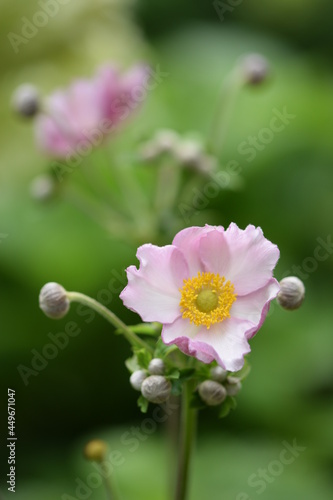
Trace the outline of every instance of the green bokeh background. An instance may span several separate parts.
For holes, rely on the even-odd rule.
[[[237,59],[246,52],[260,52],[268,58],[272,67],[271,79],[261,88],[244,89],[238,99],[220,162],[239,161],[243,171],[231,188],[211,199],[209,210],[192,216],[190,224],[214,223],[226,226],[232,221],[243,227],[250,223],[261,226],[269,239],[278,244],[282,254],[275,274],[279,279],[295,266],[301,266],[307,291],[305,304],[298,312],[287,313],[274,304],[265,325],[252,342],[251,373],[239,395],[237,411],[221,422],[208,411],[201,416],[190,499],[235,500],[258,498],[257,488],[248,485],[248,478],[277,459],[287,440],[307,448],[273,480],[259,497],[268,500],[282,499],[332,499],[333,427],[332,255],[319,262],[313,272],[306,271],[306,259],[313,256],[320,237],[325,241],[332,236],[333,192],[333,131],[332,4],[327,0],[246,1],[226,12],[224,21],[220,20],[211,2],[159,1],[139,0],[135,2],[72,0],[59,7],[59,12],[15,53],[8,39],[8,32],[20,34],[24,17],[31,20],[40,7],[36,1],[2,1],[1,35],[0,138],[0,234],[7,235],[0,243],[0,424],[2,488],[4,499],[11,498],[6,489],[6,403],[8,386],[16,390],[17,408],[17,500],[51,500],[74,494],[76,477],[85,479],[92,469],[81,457],[82,446],[90,437],[105,437],[124,454],[125,463],[114,471],[125,498],[152,500],[167,499],[167,476],[162,427],[143,441],[133,454],[118,439],[134,425],[142,425],[143,418],[136,407],[136,395],[130,387],[124,361],[128,355],[128,345],[99,318],[88,324],[74,307],[66,319],[53,323],[38,310],[38,293],[43,284],[52,280],[95,297],[108,287],[110,279],[135,261],[136,247],[115,240],[68,203],[37,204],[29,195],[30,180],[45,170],[47,163],[35,148],[32,127],[11,115],[10,98],[14,87],[27,80],[39,86],[44,94],[78,76],[91,75],[98,64],[113,59],[125,67],[138,60],[146,60],[170,74],[150,95],[138,118],[127,128],[124,136],[110,144],[110,150],[130,150],[158,128],[172,127],[180,132],[195,131],[207,133],[221,83]],[[68,320],[76,321],[82,331],[25,387],[16,368],[19,364],[30,366],[33,348],[40,352],[48,341],[48,333],[62,332]],[[238,145],[268,126],[275,110],[285,108],[296,117],[250,162],[238,150]],[[123,319],[133,322],[135,317],[124,309],[116,294],[112,294],[109,305]],[[89,498],[104,499],[102,488],[96,488]]]

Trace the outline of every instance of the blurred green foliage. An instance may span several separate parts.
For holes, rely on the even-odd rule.
[[[12,116],[9,103],[12,90],[21,82],[32,81],[46,93],[80,75],[91,75],[97,64],[113,58],[125,67],[137,60],[148,59],[170,75],[149,97],[148,102],[124,135],[110,144],[110,151],[131,150],[158,128],[172,127],[180,132],[196,131],[207,134],[222,81],[240,55],[251,51],[263,53],[270,61],[273,75],[264,87],[244,90],[239,97],[222,154],[221,165],[237,159],[243,170],[231,187],[210,200],[209,210],[192,215],[190,224],[216,223],[227,226],[231,220],[243,227],[250,223],[261,226],[266,236],[278,245],[282,253],[276,272],[277,279],[297,265],[306,275],[307,298],[303,308],[290,314],[274,305],[263,328],[252,342],[252,371],[239,398],[238,409],[221,424],[205,411],[200,422],[203,432],[208,421],[219,437],[199,440],[191,498],[219,498],[234,499],[243,490],[256,499],[256,493],[247,484],[248,477],[279,455],[282,441],[296,438],[307,450],[272,483],[260,497],[272,500],[283,498],[330,499],[333,452],[333,354],[331,297],[333,260],[330,254],[312,273],[304,270],[304,260],[313,256],[319,238],[325,240],[332,235],[333,191],[333,112],[332,71],[327,54],[331,47],[330,2],[243,2],[220,23],[212,5],[194,2],[190,13],[186,2],[138,2],[136,13],[148,33],[158,37],[151,45],[135,24],[129,3],[71,1],[15,55],[7,37],[8,32],[20,32],[23,16],[31,19],[38,7],[36,2],[3,2],[0,28],[2,35],[0,105],[0,233],[9,235],[0,243],[0,313],[1,417],[8,387],[16,388],[18,433],[20,444],[18,499],[58,499],[63,492],[73,493],[73,478],[86,476],[90,466],[77,459],[85,435],[95,435],[95,429],[141,421],[124,363],[129,347],[99,317],[89,324],[74,308],[66,319],[53,323],[39,312],[37,300],[40,287],[47,281],[58,281],[67,288],[82,291],[94,297],[107,287],[112,276],[135,262],[135,247],[115,240],[67,203],[40,205],[29,198],[29,182],[46,168],[47,162],[35,149],[31,127]],[[163,498],[163,443],[153,434],[119,469],[118,482],[129,498],[150,500]],[[25,387],[16,366],[31,364],[32,348],[40,352],[48,341],[47,334],[63,331],[68,320],[76,321],[82,331]],[[238,146],[268,126],[275,110],[285,108],[296,117],[249,162]],[[125,310],[114,292],[108,305],[125,320],[133,323],[137,317]],[[189,22],[211,17],[212,24]],[[92,498],[104,498],[99,488]],[[116,442],[119,432],[110,436],[111,442]]]

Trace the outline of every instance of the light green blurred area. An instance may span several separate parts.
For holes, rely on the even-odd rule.
[[[145,40],[126,2],[71,0],[15,55],[6,34],[21,31],[22,17],[33,18],[37,3],[3,1],[1,21],[0,152],[0,233],[9,235],[0,243],[0,353],[2,405],[8,385],[16,388],[21,450],[20,477],[17,500],[59,499],[64,492],[72,495],[75,477],[86,477],[91,469],[79,457],[86,436],[107,435],[112,446],[119,447],[118,436],[136,422],[142,422],[123,362],[128,355],[127,345],[98,318],[88,325],[73,309],[69,318],[79,323],[82,333],[25,388],[16,366],[31,363],[31,349],[43,350],[49,332],[62,332],[68,319],[53,323],[39,313],[37,301],[40,286],[51,280],[94,296],[107,287],[113,271],[122,272],[125,267],[136,262],[134,245],[118,242],[68,203],[40,205],[31,199],[28,186],[33,178],[47,168],[47,160],[35,149],[32,124],[22,122],[12,115],[9,101],[14,87],[26,81],[33,82],[45,95],[57,86],[65,86],[75,77],[92,75],[97,65],[111,59],[125,67],[144,58],[170,75],[148,97],[147,103],[122,135],[109,144],[111,155],[127,154],[158,128],[172,127],[180,132],[207,132],[223,79],[243,53],[261,52],[269,59],[272,68],[270,80],[263,87],[244,89],[239,97],[221,157],[221,166],[236,159],[243,169],[232,188],[211,199],[209,209],[191,217],[190,224],[228,224],[234,220],[241,228],[250,223],[261,226],[266,237],[279,245],[281,256],[276,273],[277,279],[297,265],[306,275],[307,298],[301,310],[289,313],[274,305],[260,333],[252,341],[251,372],[239,397],[238,409],[220,423],[207,411],[203,415],[195,458],[191,500],[204,498],[236,500],[241,491],[256,499],[258,495],[247,481],[259,468],[266,468],[280,454],[283,442],[296,440],[307,449],[266,488],[259,498],[270,500],[288,498],[307,500],[331,498],[333,447],[332,415],[333,411],[332,255],[328,255],[313,272],[304,271],[304,260],[313,256],[320,237],[325,240],[332,235],[333,193],[333,70],[321,54],[301,52],[284,40],[235,23],[216,25],[197,23],[174,31],[152,43]],[[126,462],[114,472],[125,498],[156,500],[169,498],[164,487],[167,475],[162,437],[154,433],[131,455],[125,448]],[[285,108],[296,117],[250,162],[239,151],[239,145],[268,126],[275,111]],[[109,306],[124,319],[134,323],[136,317],[125,310],[115,295]],[[91,498],[103,499],[103,491],[98,487]],[[99,429],[118,425],[122,427],[105,433]],[[259,8],[256,1],[251,11],[253,16]],[[298,13],[303,7],[291,2]],[[274,9],[281,17],[281,5]],[[143,168],[142,178],[150,177]],[[205,434],[211,427],[216,434]]]

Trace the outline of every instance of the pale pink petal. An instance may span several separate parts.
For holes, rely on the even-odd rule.
[[[224,232],[217,230],[213,230],[200,239],[199,246],[199,252],[200,258],[204,265],[205,272],[209,272],[223,276],[227,275],[230,265],[230,258],[231,260],[230,250],[226,240]]]
[[[81,79],[74,82],[68,90],[68,109],[70,122],[77,136],[81,137],[85,135],[89,135],[89,130],[96,128],[100,128],[100,123],[103,117],[102,112],[99,106],[98,94],[96,86],[93,81]]]
[[[232,317],[238,319],[247,321],[253,325],[246,333],[247,339],[252,338],[262,325],[264,321],[269,308],[270,301],[276,297],[279,291],[280,287],[277,281],[273,277],[264,287],[252,293],[245,296],[239,296],[233,304],[230,312]]]
[[[35,135],[37,144],[40,149],[51,156],[58,158],[64,158],[71,150],[73,144],[70,136],[64,133],[54,121],[46,115],[41,115],[36,118],[35,127]]]
[[[222,226],[218,229],[213,226],[206,225],[203,227],[193,227],[187,228],[179,232],[175,237],[173,241],[173,245],[177,246],[183,253],[185,255],[189,268],[190,277],[196,276],[199,271],[204,271],[205,269],[200,257],[199,247],[202,239],[203,238],[212,231],[216,230],[223,231]]]
[[[138,106],[139,102],[137,86],[144,86],[147,75],[146,70],[142,65],[135,67],[123,76],[112,66],[103,66],[94,78],[75,80],[67,89],[57,91],[45,100],[46,111],[44,116],[40,116],[36,122],[36,135],[38,143],[42,150],[53,156],[63,158],[76,152],[80,155],[80,150],[99,146],[115,129],[117,125],[131,115]],[[147,90],[143,88],[145,95]]]
[[[123,100],[119,72],[114,66],[103,66],[99,71],[96,80],[96,91],[98,96],[99,108],[104,119],[109,120],[114,126],[118,122],[122,112],[123,112]]]
[[[263,236],[262,230],[251,225],[247,226],[245,230],[240,229],[233,222],[225,232],[225,237],[230,250],[230,256],[229,267],[225,277],[235,285],[235,292],[239,295],[245,295],[254,291],[262,287],[271,279],[273,270],[279,257],[279,250],[277,246],[273,244]]]
[[[232,319],[228,319],[218,324],[212,325],[209,330],[204,326],[196,326],[187,319],[179,318],[169,325],[164,325],[162,332],[162,338],[164,343],[168,345],[173,344],[177,345],[182,352],[195,357],[201,361],[209,363],[215,360],[224,368],[230,371],[237,371],[243,366],[244,360],[244,355],[251,351],[245,335],[247,329],[252,326],[246,321]]]
[[[135,95],[138,88],[142,89],[145,91],[147,91],[146,87],[149,76],[150,69],[147,65],[143,64],[139,64],[129,69],[121,78],[121,85],[122,91],[130,95],[132,99],[135,99]]]
[[[171,323],[181,314],[179,305],[181,297],[179,289],[182,286],[184,278],[188,277],[188,268],[183,255],[177,248],[171,245],[160,247],[148,244],[142,246],[138,249],[137,256],[140,262],[140,266],[139,270],[132,266],[127,269],[128,285],[123,291],[120,296],[126,307],[138,313],[144,321],[157,321],[163,323]]]
[[[251,325],[246,321],[239,320],[232,318],[228,318],[222,322],[211,326],[210,329],[205,328],[200,330],[193,343],[193,348],[201,349],[202,353],[213,358],[225,369],[231,371],[237,371],[242,368],[244,361],[244,356],[251,350],[246,338],[246,332]]]
[[[162,335],[162,340],[166,345],[175,344],[184,353],[195,357],[201,361],[208,363],[212,362],[215,358],[210,354],[205,352],[205,345],[194,343],[194,339],[200,330],[201,329],[206,330],[206,327],[199,327],[195,325],[188,320],[184,320],[182,317],[178,317],[172,324],[167,324],[163,326]]]

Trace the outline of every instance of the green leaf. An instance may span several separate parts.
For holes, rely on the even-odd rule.
[[[125,361],[125,365],[130,372],[131,373],[140,369],[140,367],[138,363],[137,357],[138,356],[134,355],[130,358],[129,358]]]
[[[154,355],[159,358],[165,358],[168,353],[169,349],[170,350],[170,346],[165,345],[161,338],[159,338],[156,343],[156,347]],[[172,349],[174,347],[172,346],[171,346]]]
[[[219,414],[219,418],[223,418],[227,416],[231,410],[235,409],[237,407],[237,403],[235,398],[233,397],[227,397],[225,401],[223,403],[220,408]]]
[[[142,323],[135,325],[129,326],[130,330],[134,332],[134,333],[148,335],[157,337],[156,336],[160,335],[161,328],[159,323]]]
[[[198,377],[203,380],[209,379],[211,378],[210,373],[210,372],[212,365],[208,365],[201,363],[198,368],[197,371]]]
[[[176,380],[180,378],[180,371],[177,369],[175,368],[173,369],[167,374],[167,378],[171,380]]]
[[[194,409],[203,409],[207,408],[207,406],[202,400],[200,397],[198,392],[195,392],[192,397],[190,403],[190,407]]]
[[[152,357],[151,353],[144,349],[134,349],[134,352],[137,358],[137,362],[138,362],[140,368],[148,369],[148,366],[152,358]]]
[[[183,382],[188,380],[192,378],[192,377],[196,372],[195,368],[187,368],[179,371],[179,380]]]
[[[138,405],[141,410],[142,413],[147,413],[148,408],[149,404],[148,400],[141,395],[138,399],[137,402]]]
[[[172,387],[171,394],[175,396],[180,396],[182,393],[182,387],[183,389],[182,383],[178,380],[173,380],[172,383]]]

